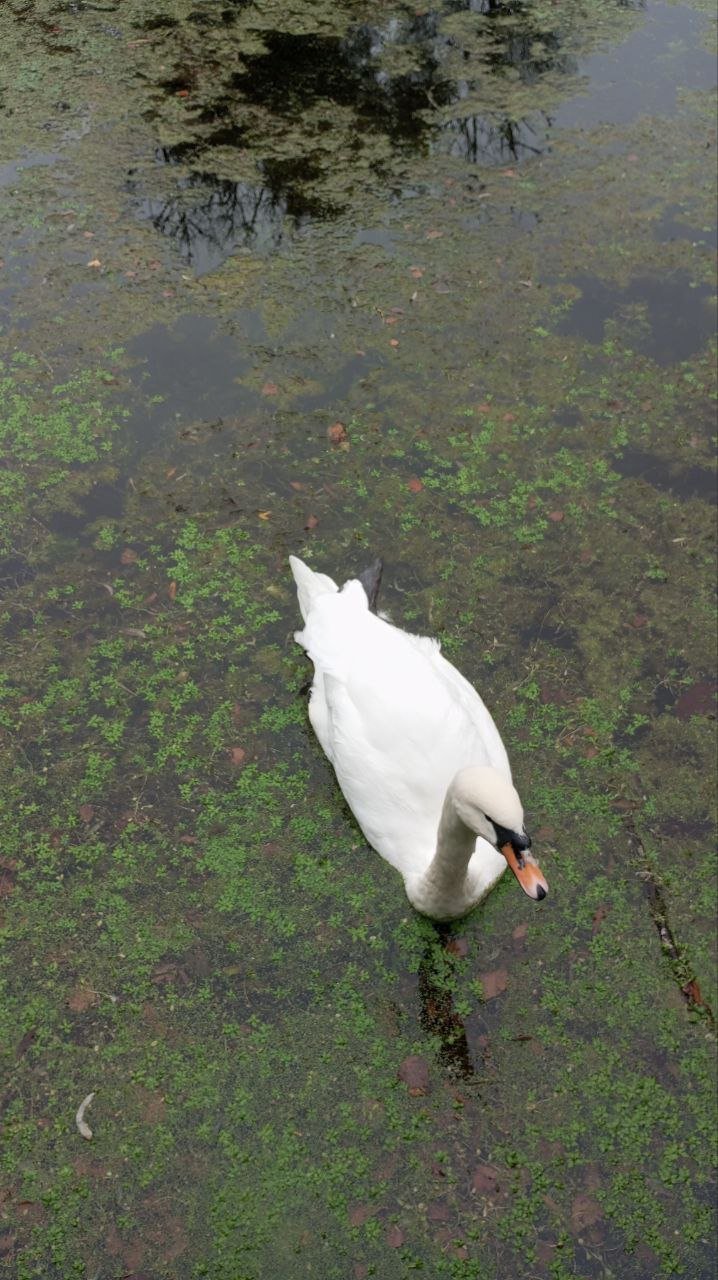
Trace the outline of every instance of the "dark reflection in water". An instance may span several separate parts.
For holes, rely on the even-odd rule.
[[[454,1008],[452,993],[448,988],[445,975],[437,963],[436,946],[430,944],[426,950],[419,969],[418,986],[420,1005],[420,1019],[424,1032],[438,1040],[438,1057],[448,1074],[456,1078],[467,1079],[473,1075],[474,1071],[464,1023]],[[437,924],[435,928],[441,945],[445,949],[452,936],[450,926]]]
[[[132,175],[128,189],[139,198],[139,212],[174,241],[199,273],[210,270],[241,244],[264,252],[278,249],[285,235],[310,219],[335,217],[369,184],[379,182],[398,194],[407,178],[406,162],[418,153],[444,152],[473,164],[501,164],[539,153],[545,148],[549,117],[532,98],[529,111],[511,111],[512,85],[537,86],[544,79],[574,73],[577,61],[566,45],[563,19],[549,20],[523,0],[449,0],[422,13],[411,13],[403,5],[389,5],[381,23],[357,21],[357,7],[339,5],[333,31],[262,30],[260,50],[256,32],[243,22],[243,7],[209,2],[182,24],[150,16],[144,30],[162,32],[162,63],[172,71],[157,83],[151,117],[162,123],[177,96],[187,99],[181,138],[177,138],[177,113],[172,115],[173,144],[157,150],[161,165],[181,164],[184,170],[170,195],[140,191]],[[318,25],[307,8],[307,27]],[[197,27],[208,39],[197,40]]]
[[[572,283],[581,289],[581,296],[576,300],[559,325],[559,332],[583,337],[594,344],[604,342],[606,321],[612,320],[619,326],[621,346],[649,356],[663,366],[685,360],[703,347],[715,332],[715,307],[710,303],[714,291],[707,285],[694,286],[686,272],[675,272],[664,277],[637,277],[624,287],[611,286],[599,277],[591,276],[575,277]]]
[[[606,6],[601,17],[614,16],[616,48],[591,54],[606,33],[585,6],[543,6],[527,0],[444,0],[421,12],[390,2],[380,10],[345,0],[326,13],[310,0],[300,0],[274,30],[263,29],[252,4],[206,0],[181,21],[156,12],[141,27],[156,40],[157,64],[164,71],[151,88],[148,116],[170,141],[156,151],[160,169],[152,192],[132,174],[129,184],[140,215],[173,240],[199,274],[213,269],[240,245],[262,253],[276,251],[286,237],[313,220],[335,218],[374,186],[400,198],[417,175],[417,159],[440,153],[480,167],[519,163],[545,152],[553,127],[588,127],[614,120],[626,121],[648,111],[665,114],[676,109],[676,82],[703,89],[715,81],[710,58],[694,47],[704,18],[682,5],[651,4],[644,22],[643,0]]]
[[[683,466],[680,462],[672,463],[654,453],[634,448],[626,448],[620,457],[613,460],[612,465],[621,475],[639,478],[659,489],[671,493],[680,498],[699,498],[712,503],[716,502],[717,481],[715,472],[700,466]]]

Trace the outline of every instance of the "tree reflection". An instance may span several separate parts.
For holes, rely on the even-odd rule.
[[[157,16],[144,23],[169,74],[153,84],[151,112],[168,141],[159,158],[184,163],[182,190],[141,200],[140,212],[174,240],[197,269],[208,269],[239,244],[270,250],[278,246],[288,230],[313,218],[332,218],[373,185],[400,187],[415,159],[441,153],[481,166],[520,162],[545,150],[550,124],[548,87],[556,97],[562,81],[576,72],[581,21],[588,18],[580,2],[567,14],[563,6],[548,10],[531,0],[447,0],[419,14],[395,2],[380,9],[354,0],[328,6],[328,0],[304,0],[268,31],[254,5],[209,0],[160,29]],[[176,97],[187,98],[185,111],[177,112]]]

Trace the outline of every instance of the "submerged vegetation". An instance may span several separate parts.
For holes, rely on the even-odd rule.
[[[686,5],[447,4],[426,12],[377,5],[85,4],[11,0],[0,12],[4,264],[0,268],[0,927],[2,931],[0,1257],[9,1276],[258,1280],[262,1276],[624,1279],[712,1275],[715,953],[713,614],[714,214],[705,161],[715,148],[705,17]],[[506,742],[553,896],[536,908],[507,882],[460,925],[440,929],[409,911],[397,875],[364,845],[307,726],[289,550],[342,577],[385,554],[385,605],[402,625],[434,634],[488,699]],[[79,1134],[74,1114],[91,1091],[91,1141]]]

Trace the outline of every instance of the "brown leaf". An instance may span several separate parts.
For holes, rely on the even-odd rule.
[[[78,815],[85,824],[91,823],[94,817],[94,808],[90,803],[86,803],[79,806]]]
[[[508,974],[506,969],[498,969],[493,971],[480,975],[480,979],[485,1000],[493,999],[505,991],[508,985]]]
[[[377,1213],[377,1206],[368,1204],[359,1204],[352,1207],[349,1211],[349,1222],[351,1226],[357,1227],[362,1225]]]
[[[265,396],[273,396],[278,394],[279,388],[274,382],[268,380],[263,385],[261,389],[261,394]]]
[[[160,1123],[164,1120],[166,1111],[165,1098],[159,1091],[155,1091],[138,1086],[137,1092],[140,1108],[141,1119],[145,1124],[152,1125]]]
[[[443,231],[436,229],[432,229],[426,232],[425,237],[427,240],[431,240],[443,237]]]
[[[636,613],[631,620],[630,625],[635,629],[641,629],[648,623],[649,619],[647,616],[640,613]]]
[[[300,491],[305,490],[306,486],[303,482],[295,481],[290,481],[290,487],[296,491]]]
[[[271,517],[271,511],[269,510],[257,511],[259,519],[263,521],[268,521]]]
[[[138,558],[138,553],[131,548],[127,547],[121,552],[120,561],[122,565],[131,565],[137,562]]]
[[[396,339],[390,339],[388,344],[395,348],[399,346],[399,341]]]
[[[419,279],[423,277],[424,269],[420,267],[416,266],[410,266],[409,271],[410,275],[415,279]]]
[[[525,938],[528,931],[528,922],[522,922],[516,926],[512,932],[512,938],[517,941],[521,941]]]
[[[177,581],[173,581],[169,583],[167,590],[167,594],[170,601],[175,601],[177,594]]]
[[[348,440],[348,434],[345,426],[342,422],[338,421],[330,426],[327,431],[327,436],[331,444],[336,446],[342,444]]]
[[[592,933],[595,935],[598,931],[603,921],[606,917],[608,913],[608,908],[604,905],[600,905],[594,913],[592,920]]]
[[[310,531],[314,529],[318,526],[319,522],[318,517],[312,514],[310,514],[307,518],[304,528],[305,530]]]
[[[99,998],[96,992],[87,986],[80,984],[71,993],[66,1002],[69,1009],[74,1012],[83,1013],[99,1003]]]
[[[445,948],[448,952],[462,958],[468,956],[469,947],[468,940],[464,937],[460,936],[456,936],[449,939]]]
[[[577,1233],[593,1225],[602,1219],[603,1211],[597,1199],[589,1194],[581,1193],[574,1199],[571,1212],[571,1221],[573,1230]]]
[[[679,720],[686,721],[695,715],[702,715],[707,716],[715,714],[716,685],[714,681],[706,681],[695,684],[684,691],[678,699],[674,708],[675,714]]]
[[[417,494],[423,490],[423,482],[417,477],[411,477],[407,483],[407,487],[411,493]]]
[[[17,1234],[11,1230],[0,1232],[0,1256],[10,1255],[14,1252],[17,1241]]]
[[[703,1001],[699,985],[697,980],[693,978],[682,986],[682,991],[689,999],[693,1003],[697,1005],[703,1005]]]
[[[554,510],[548,514],[548,519],[556,524],[564,520],[564,512],[560,510]]]
[[[398,1224],[391,1224],[387,1226],[385,1233],[385,1239],[388,1246],[393,1249],[399,1248],[404,1243],[405,1237],[404,1233]]]
[[[474,1168],[471,1177],[472,1188],[477,1193],[481,1195],[497,1194],[500,1190],[500,1186],[498,1173],[493,1166],[486,1164],[480,1164]]]
[[[230,756],[232,763],[236,766],[242,766],[246,759],[246,750],[239,746],[233,746],[230,751]]]
[[[398,1069],[398,1079],[407,1085],[409,1094],[414,1097],[426,1095],[429,1091],[430,1084],[429,1069],[425,1060],[417,1055],[411,1055],[403,1060]]]
[[[445,1222],[449,1220],[450,1212],[448,1205],[442,1201],[430,1201],[427,1207],[427,1217],[429,1221],[436,1222]]]
[[[15,888],[15,876],[12,869],[4,868],[0,870],[0,899],[10,896]]]

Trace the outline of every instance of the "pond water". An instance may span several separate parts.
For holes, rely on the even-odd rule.
[[[447,1277],[451,1280],[707,1277],[715,1273],[713,1151],[716,954],[714,919],[715,206],[714,19],[704,4],[450,0],[427,8],[353,0],[334,5],[221,0],[11,0],[0,9],[0,399],[0,927],[2,931],[0,1257],[8,1276],[140,1280]],[[432,635],[486,698],[505,740],[551,897],[535,905],[504,881],[466,920],[440,928],[411,911],[398,876],[363,841],[309,727],[289,552],[342,580],[384,556],[383,604],[401,626]],[[87,1140],[74,1116],[90,1093]]]

